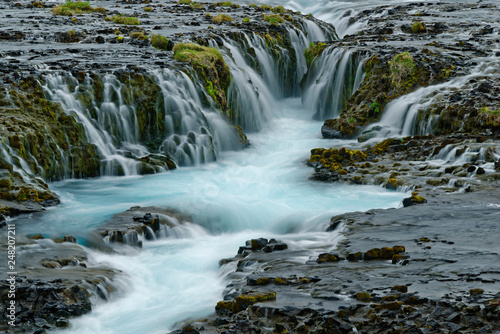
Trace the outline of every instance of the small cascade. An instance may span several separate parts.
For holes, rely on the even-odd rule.
[[[384,113],[380,121],[369,126],[366,130],[376,130],[378,133],[377,137],[381,138],[416,135],[426,135],[433,134],[437,127],[440,115],[436,114],[429,114],[428,110],[452,91],[459,89],[465,90],[471,88],[465,88],[466,84],[472,79],[476,77],[492,77],[496,75],[496,67],[498,64],[492,59],[480,64],[469,74],[464,76],[458,77],[446,82],[426,87],[420,88],[413,92],[398,98],[390,102],[385,108]]]
[[[345,107],[345,102],[360,85],[363,74],[361,56],[351,50],[347,50],[340,48],[329,47],[317,58],[311,66],[304,82],[305,91],[302,100],[304,105],[315,111],[314,119],[321,120],[338,116]]]
[[[182,166],[198,164],[215,160],[219,151],[238,149],[240,147],[235,129],[223,119],[219,112],[213,107],[204,107],[200,100],[201,89],[196,87],[188,76],[181,72],[164,69],[142,75],[141,79],[146,82],[141,85],[141,81],[126,75],[119,78],[112,74],[107,74],[102,79],[86,77],[81,83],[71,75],[47,75],[44,90],[49,100],[60,103],[67,114],[76,118],[84,127],[88,141],[97,147],[102,158],[101,165],[101,175],[134,175],[143,172],[144,166],[143,162],[153,159],[160,161],[152,170],[159,172],[167,170],[167,166],[161,163],[166,157],[172,157],[177,164]]]
[[[223,119],[218,110],[213,107],[209,108],[203,107],[199,96],[205,93],[201,87],[197,87],[185,73],[165,69],[155,72],[157,83],[161,90],[163,101],[161,108],[164,118],[161,122],[164,128],[163,133],[164,139],[159,149],[163,152],[174,157],[175,161],[181,166],[196,165],[206,162],[215,161],[218,153],[227,150],[235,150],[241,147],[235,129]]]
[[[262,124],[271,116],[270,111],[274,109],[276,102],[275,94],[280,94],[276,90],[277,86],[270,86],[260,74],[259,72],[262,67],[273,68],[273,64],[269,62],[265,62],[264,66],[259,65],[265,60],[269,60],[268,56],[255,59],[248,59],[250,52],[250,48],[255,49],[249,45],[250,41],[245,37],[246,43],[244,48],[238,46],[232,41],[224,41],[224,46],[221,50],[230,69],[232,76],[232,81],[227,93],[228,105],[231,109],[233,114],[233,121],[241,126],[246,131],[255,131],[261,128]],[[275,91],[270,91],[269,87],[275,87]],[[254,67],[249,64],[253,60]],[[261,56],[264,53],[260,52]]]
[[[111,76],[107,76],[103,79],[104,83],[102,103],[100,107],[93,94],[91,79],[87,78],[81,85],[77,79],[70,75],[47,75],[44,91],[49,100],[60,103],[66,113],[74,117],[84,126],[89,141],[97,147],[103,158],[101,169],[101,175],[114,175],[120,172],[126,175],[136,174],[136,168],[139,163],[120,154],[118,145],[121,138],[115,136],[132,127],[128,122],[131,118],[129,108],[119,108],[122,101],[121,96],[113,84],[118,84]],[[86,96],[89,100],[85,101]]]

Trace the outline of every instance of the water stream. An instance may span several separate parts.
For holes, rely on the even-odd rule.
[[[250,136],[252,147],[243,151],[224,153],[217,162],[149,176],[113,177],[95,180],[68,180],[52,184],[53,189],[62,195],[62,204],[46,212],[41,218],[24,225],[19,223],[20,232],[43,231],[48,235],[67,233],[81,236],[107,219],[113,214],[137,205],[158,205],[176,209],[191,216],[194,223],[182,226],[177,238],[168,238],[144,243],[144,249],[118,248],[119,254],[111,255],[89,250],[91,263],[105,263],[124,272],[115,283],[118,289],[109,302],[99,302],[92,313],[72,321],[71,333],[135,333],[140,332],[159,333],[171,328],[176,322],[189,317],[200,317],[211,313],[224,288],[224,272],[219,272],[218,261],[223,258],[234,256],[238,248],[248,239],[259,237],[275,237],[288,243],[290,248],[301,250],[305,258],[316,256],[325,245],[335,247],[336,233],[324,233],[331,216],[343,212],[398,206],[404,194],[385,190],[379,187],[361,187],[342,185],[316,184],[308,180],[311,170],[304,164],[310,148],[325,145],[318,132],[321,122],[311,120],[310,114],[305,114],[299,99],[291,98],[280,101],[280,108],[260,132]]]
[[[335,105],[325,111],[317,101],[325,98],[314,89],[302,97],[297,81],[306,70],[303,58],[297,62],[295,84],[285,89],[285,79],[274,76],[279,65],[273,62],[256,36],[246,36],[247,40],[253,47],[263,75],[251,68],[242,55],[241,46],[225,39],[223,54],[234,78],[228,94],[231,106],[242,111],[237,121],[247,130],[251,146],[243,150],[234,150],[235,134],[212,107],[202,106],[199,89],[185,77],[167,71],[155,73],[164,98],[166,136],[163,140],[162,153],[176,157],[179,169],[146,176],[137,175],[137,161],[127,158],[123,150],[140,157],[148,153],[133,130],[137,120],[130,116],[134,111],[121,102],[120,83],[111,75],[106,79],[105,94],[116,96],[92,110],[84,110],[61,76],[50,77],[45,88],[51,99],[62,103],[66,111],[78,117],[106,160],[102,174],[116,174],[116,168],[120,168],[125,176],[82,180],[69,179],[51,184],[51,188],[61,196],[62,203],[41,215],[19,218],[19,233],[43,233],[50,237],[71,233],[82,241],[88,231],[96,228],[115,214],[134,206],[158,206],[175,209],[190,217],[192,223],[179,226],[175,236],[146,242],[141,250],[124,246],[116,247],[117,253],[107,254],[88,249],[89,265],[106,264],[121,271],[113,283],[117,289],[106,302],[96,299],[92,313],[73,320],[68,333],[163,333],[173,328],[176,323],[190,317],[201,317],[212,313],[225,285],[226,268],[219,269],[218,262],[222,258],[234,256],[245,240],[258,237],[275,238],[282,240],[299,253],[303,262],[334,246],[339,239],[338,233],[325,233],[330,217],[338,213],[399,206],[405,194],[386,190],[380,187],[314,183],[308,179],[313,171],[305,165],[311,148],[335,146],[341,142],[323,140],[319,130],[325,118],[337,114],[341,106]],[[360,60],[347,53],[328,50],[326,60],[340,64],[330,72],[325,86],[334,91],[332,101],[347,97],[358,86],[361,79]],[[321,10],[314,1],[288,1],[286,6],[314,13],[339,27],[368,2],[358,2],[347,15],[345,4],[338,2]],[[308,37],[290,31],[290,38],[297,43],[297,54],[301,55],[311,40],[325,37],[316,25],[310,23]],[[357,27],[338,29],[339,37]],[[110,118],[94,117],[96,113]],[[282,59],[289,59],[284,51]],[[324,80],[318,75],[315,81]]]

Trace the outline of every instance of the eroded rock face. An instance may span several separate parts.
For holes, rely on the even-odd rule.
[[[413,134],[433,133],[438,134],[449,134],[453,132],[480,133],[487,131],[498,134],[500,130],[499,101],[494,92],[499,92],[500,78],[486,67],[494,68],[499,65],[494,58],[484,63],[483,73],[481,77],[466,77],[482,60],[476,61],[477,57],[493,56],[496,37],[488,33],[492,26],[481,27],[476,20],[489,15],[488,11],[498,9],[496,4],[458,4],[452,15],[444,4],[434,3],[426,4],[425,10],[416,3],[393,7],[383,7],[360,13],[354,21],[361,20],[374,12],[388,10],[391,14],[379,19],[371,19],[367,26],[355,36],[345,36],[341,42],[331,43],[332,47],[343,47],[357,53],[365,52],[366,56],[363,67],[365,77],[359,89],[347,101],[338,119],[326,119],[322,131],[324,138],[357,138],[367,125],[380,120],[390,102],[404,95],[421,88],[449,82],[449,86],[455,85],[458,89],[444,90],[443,96],[433,97],[433,103],[418,111],[416,125]],[[451,19],[464,9],[470,13],[467,22]],[[329,44],[321,43],[310,49],[320,54]],[[465,30],[472,36],[466,42],[459,37]]]
[[[152,4],[146,12],[140,3],[123,4],[114,2],[107,8],[88,8],[84,11],[76,11],[54,3],[21,1],[17,3],[3,4],[3,8],[13,10],[0,15],[8,28],[0,30],[2,69],[0,73],[0,149],[0,199],[13,202],[0,210],[10,215],[31,210],[42,210],[44,206],[56,204],[58,200],[42,181],[53,181],[69,178],[97,177],[103,174],[122,175],[127,173],[122,165],[109,165],[101,146],[112,144],[119,148],[117,154],[135,164],[135,173],[148,174],[173,169],[184,162],[173,159],[171,150],[165,153],[165,145],[180,145],[179,138],[174,136],[171,143],[165,144],[164,139],[178,132],[182,122],[179,116],[166,115],[165,107],[171,104],[161,88],[161,73],[165,68],[188,74],[197,88],[199,83],[205,92],[199,92],[204,108],[215,104],[227,120],[233,123],[235,134],[243,148],[249,144],[241,126],[241,109],[227,97],[232,76],[227,65],[220,55],[207,63],[198,50],[197,61],[185,61],[173,55],[172,50],[175,44],[185,43],[213,50],[214,42],[222,49],[226,39],[245,50],[245,56],[257,72],[262,73],[254,48],[247,36],[255,36],[264,42],[278,65],[276,73],[283,76],[283,90],[288,94],[297,94],[299,87],[296,79],[297,55],[288,34],[289,28],[301,34],[307,25],[306,20],[314,22],[331,38],[335,37],[334,29],[320,21],[282,8],[226,6],[222,4]],[[117,101],[134,112],[129,132],[150,152],[143,154],[127,147],[121,147],[127,136],[117,134],[119,120],[105,121],[117,115],[98,117],[97,109],[108,103]],[[88,111],[87,120],[99,131],[101,126],[109,135],[99,144],[83,126],[84,121],[75,114],[84,110]],[[65,109],[56,101],[67,98],[64,94],[71,94],[74,98]],[[63,89],[63,98],[54,99],[55,89]],[[211,161],[214,152],[208,152],[206,160]],[[121,17],[131,17],[130,22],[117,19]],[[16,174],[19,169],[24,169],[25,175]],[[173,119],[170,125],[164,120],[169,117]],[[185,146],[196,139],[191,136]],[[200,135],[207,135],[206,129],[202,129]],[[23,47],[27,42],[32,46],[28,49]],[[25,18],[20,21],[15,15],[20,15]],[[111,74],[117,81],[109,80]],[[23,204],[27,199],[29,208]]]

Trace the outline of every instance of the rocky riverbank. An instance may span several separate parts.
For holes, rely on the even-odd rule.
[[[39,211],[59,201],[44,182],[63,179],[126,174],[126,166],[109,162],[77,118],[78,107],[64,109],[61,102],[49,101],[58,83],[92,116],[111,97],[135,111],[135,135],[144,150],[123,146],[114,120],[108,120],[109,140],[119,148],[117,155],[131,163],[139,174],[168,171],[181,163],[157,141],[169,131],[163,123],[165,101],[156,71],[173,70],[184,73],[201,93],[203,107],[216,109],[235,126],[234,131],[243,148],[248,144],[240,126],[245,124],[240,108],[228,102],[231,75],[220,53],[210,46],[223,46],[226,38],[242,46],[258,74],[265,74],[256,61],[255,50],[244,35],[255,33],[277,59],[284,90],[292,96],[300,89],[295,76],[298,58],[286,29],[303,32],[308,20],[325,30],[328,40],[314,45],[306,53],[310,73],[316,70],[327,48],[345,48],[363,62],[364,79],[355,93],[346,90],[340,117],[326,121],[321,132],[325,138],[357,139],[332,148],[328,140],[323,148],[312,148],[310,161],[312,180],[381,185],[390,190],[413,192],[403,203],[406,208],[343,214],[332,218],[324,233],[331,233],[331,243],[306,249],[278,240],[253,237],[233,258],[220,260],[229,273],[227,287],[211,318],[179,325],[179,332],[267,333],[352,333],[494,333],[500,331],[500,273],[496,223],[499,219],[499,119],[498,32],[497,3],[420,3],[381,7],[359,13],[352,22],[370,19],[359,33],[334,42],[334,29],[316,19],[277,7],[195,3],[142,4],[137,2],[101,1],[90,11],[54,16],[55,2],[18,1],[2,5],[1,19],[7,25],[0,32],[2,66],[0,101],[0,212],[9,215]],[[114,290],[113,278],[121,273],[92,261],[71,235],[47,241],[41,234],[18,240],[18,330],[39,332],[69,325],[69,318],[89,312],[93,301],[107,299]],[[115,216],[98,230],[99,236],[87,246],[110,252],[111,248],[101,240],[140,248],[142,241],[167,236],[189,223],[188,218],[173,211],[154,207],[136,208]],[[407,137],[379,124],[393,102],[423,87],[438,87],[418,96],[430,103],[417,109],[415,127]],[[199,132],[186,135],[186,147],[209,130],[202,125]],[[1,307],[0,329],[7,331],[5,306]],[[9,290],[9,282],[1,282],[2,301]],[[171,141],[180,147],[181,135]],[[355,70],[347,76],[354,83]]]
[[[498,264],[499,250],[494,231],[499,218],[498,189],[496,184],[472,191],[447,193],[444,189],[432,188],[420,193],[428,199],[427,203],[403,208],[343,214],[332,218],[328,232],[338,236],[332,239],[332,245],[319,249],[297,249],[291,245],[283,250],[270,252],[261,247],[257,239],[249,241],[247,247],[243,247],[234,258],[221,261],[221,265],[234,267],[236,271],[228,276],[230,282],[221,301],[215,307],[216,315],[207,319],[191,323],[175,333],[199,332],[204,333],[351,333],[355,331],[363,333],[497,333],[500,329],[500,268]]]

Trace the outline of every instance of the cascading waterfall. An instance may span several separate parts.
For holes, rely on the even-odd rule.
[[[362,68],[362,56],[351,50],[335,47],[329,47],[314,61],[309,70],[307,77],[304,82],[305,90],[303,96],[303,104],[311,107],[315,112],[314,119],[321,120],[338,116],[345,107],[345,102],[359,87],[363,73]]]
[[[165,69],[149,73],[159,88],[158,96],[151,97],[155,100],[154,108],[138,111],[135,107],[139,102],[134,100],[131,91],[135,87],[129,87],[112,74],[105,75],[102,79],[102,92],[94,92],[92,79],[87,78],[81,83],[70,75],[47,75],[44,90],[50,100],[61,104],[66,113],[76,117],[84,127],[89,141],[97,146],[103,158],[102,162],[101,175],[133,175],[138,173],[141,166],[139,159],[152,153],[172,156],[179,165],[193,165],[215,160],[219,151],[239,148],[236,131],[223,119],[215,108],[204,107],[199,98],[200,92],[186,74]],[[161,140],[157,142],[146,142],[149,137]],[[102,102],[96,98],[96,94],[102,95]],[[160,166],[158,171],[167,170]],[[139,120],[140,116],[147,120]]]
[[[271,117],[268,111],[275,110],[276,100],[288,97],[301,95],[300,81],[307,71],[307,66],[303,55],[310,42],[317,40],[336,39],[334,31],[327,27],[319,27],[314,21],[305,20],[299,21],[302,29],[288,29],[288,34],[293,50],[289,50],[281,46],[274,40],[265,38],[256,33],[248,34],[242,33],[238,39],[221,38],[223,42],[221,50],[232,74],[232,82],[228,90],[228,105],[233,111],[233,121],[247,131],[255,131],[260,129],[263,123]],[[213,39],[209,46],[219,48]]]
[[[241,147],[235,130],[225,121],[214,107],[203,107],[199,96],[204,93],[199,86],[198,89],[185,73],[165,70],[155,72],[155,74],[163,96],[163,107],[165,111],[164,124],[165,129],[164,133],[166,137],[159,148],[165,153],[172,155],[179,165],[196,165],[206,162],[215,161],[218,153],[227,150],[235,150]]]
[[[481,77],[493,78],[498,76],[497,65],[498,67],[498,58],[489,58],[477,66],[470,74],[454,78],[449,81],[439,84],[426,87],[420,88],[413,92],[398,98],[390,102],[386,107],[383,115],[380,121],[369,126],[364,130],[377,130],[377,138],[417,135],[428,135],[434,132],[439,116],[427,114],[426,111],[437,101],[454,90],[459,89],[466,90],[471,88],[463,88],[472,78]]]
[[[82,94],[79,95],[81,87],[77,79],[70,75],[48,75],[46,78],[46,83],[43,88],[49,100],[60,103],[63,109],[68,115],[73,116],[84,126],[87,135],[90,142],[97,146],[103,158],[101,170],[101,175],[114,175],[120,167],[124,175],[131,175],[136,174],[136,168],[139,163],[120,154],[119,149],[115,144],[119,144],[120,137],[117,138],[112,135],[121,134],[126,138],[131,136],[126,129],[132,128],[131,121],[130,110],[128,107],[120,108],[121,100],[121,95],[113,84],[119,85],[114,77],[108,76],[104,77],[104,101],[100,107],[90,89],[90,80],[88,77],[82,86]],[[77,98],[86,95],[90,97],[91,106],[87,106]],[[112,93],[118,94],[117,100],[118,106],[111,98]]]

